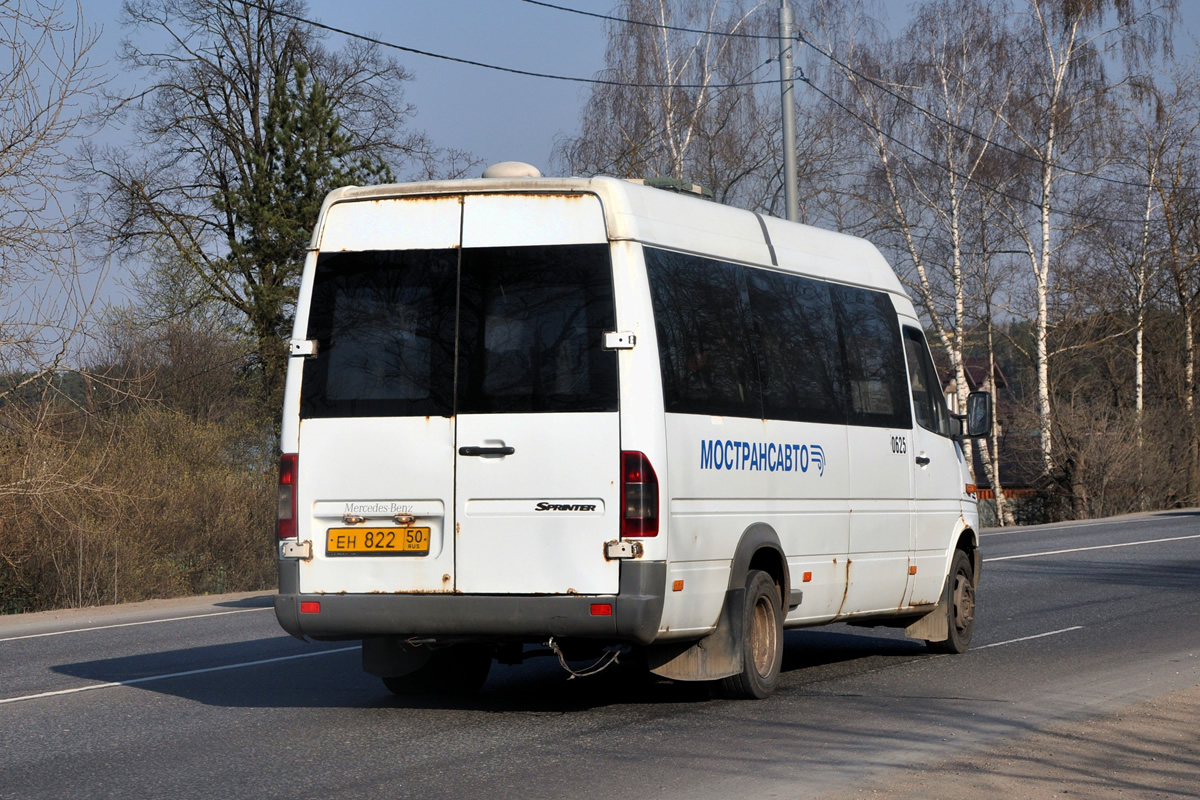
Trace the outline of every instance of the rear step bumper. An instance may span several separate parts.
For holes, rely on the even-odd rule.
[[[281,626],[294,637],[353,639],[379,635],[534,637],[552,636],[590,638],[641,644],[652,643],[658,632],[664,604],[666,565],[664,561],[625,561],[621,563],[620,588],[618,595],[470,595],[446,594],[304,594],[298,593],[298,561],[280,559],[280,593],[275,598],[275,612]],[[613,614],[605,616],[592,615],[592,604],[611,603]],[[320,612],[300,614],[300,602],[320,602]]]

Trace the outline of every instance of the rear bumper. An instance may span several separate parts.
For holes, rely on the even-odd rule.
[[[618,595],[552,595],[366,594],[301,594],[298,590],[298,561],[280,559],[280,592],[275,599],[275,611],[281,627],[293,636],[320,639],[355,639],[381,635],[519,638],[553,636],[649,644],[657,635],[663,611],[666,569],[663,561],[623,561]],[[611,616],[593,616],[590,608],[597,603],[611,603]],[[320,613],[299,613],[302,600],[320,602]]]

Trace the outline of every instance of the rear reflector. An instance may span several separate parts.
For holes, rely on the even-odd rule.
[[[286,539],[297,538],[296,509],[296,498],[295,491],[298,466],[298,459],[297,454],[282,454],[280,460],[277,515],[277,534],[279,539]]]
[[[656,537],[659,529],[658,498],[658,482],[656,474],[647,457],[639,452],[627,451],[622,453],[622,481],[621,488],[623,512],[621,522],[621,537]]]
[[[300,604],[300,613],[313,614],[320,613],[321,605],[319,601],[302,601]]]
[[[591,615],[596,616],[612,616],[612,604],[591,604]]]

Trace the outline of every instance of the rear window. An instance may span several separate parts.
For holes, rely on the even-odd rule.
[[[617,354],[602,350],[603,332],[615,329],[610,265],[607,245],[483,248],[455,250],[324,253],[318,259],[307,338],[317,340],[317,357],[305,363],[301,405],[302,417],[375,416],[449,416],[455,413],[511,413],[609,411],[617,409]]]

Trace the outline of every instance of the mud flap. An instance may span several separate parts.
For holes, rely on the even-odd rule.
[[[940,600],[935,609],[914,622],[905,629],[905,637],[934,642],[946,641],[949,637],[949,616],[950,594],[952,581],[948,577],[945,582]]]
[[[744,671],[743,627],[745,588],[728,589],[716,628],[713,632],[696,642],[658,645],[647,648],[647,662],[651,673],[674,680],[689,681],[715,680],[739,674]]]

